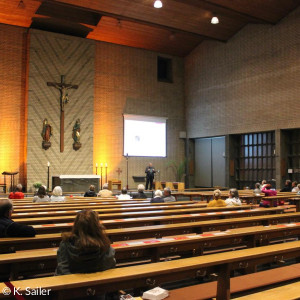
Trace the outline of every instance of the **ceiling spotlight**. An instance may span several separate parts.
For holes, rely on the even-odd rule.
[[[23,0],[20,0],[18,6],[18,8],[23,9],[25,8],[25,4]]]
[[[155,8],[161,8],[163,5],[161,0],[155,0],[154,5]]]
[[[211,20],[211,24],[218,24],[219,22],[219,21],[218,17],[214,16],[213,16]]]

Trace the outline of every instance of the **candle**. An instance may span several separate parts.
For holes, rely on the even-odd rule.
[[[50,162],[48,160],[47,166],[50,167]]]
[[[96,163],[96,167],[98,167],[98,163]]]
[[[105,167],[107,168],[107,163],[105,163]]]
[[[101,163],[101,169],[103,167],[103,163]]]

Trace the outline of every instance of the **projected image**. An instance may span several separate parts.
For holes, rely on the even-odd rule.
[[[124,115],[124,155],[135,156],[143,156],[162,157],[166,157],[166,120],[159,118],[157,123],[154,118],[144,118],[141,116],[137,116],[129,118]]]

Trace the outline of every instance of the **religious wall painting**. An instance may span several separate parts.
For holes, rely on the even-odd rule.
[[[73,145],[73,149],[76,151],[80,149],[81,148],[80,137],[80,119],[77,119],[73,127],[72,136],[72,137],[74,141]]]
[[[50,148],[51,146],[51,144],[50,139],[52,135],[52,127],[49,123],[46,117],[43,122],[43,126],[42,130],[41,135],[43,139],[42,146],[42,148],[46,150]]]

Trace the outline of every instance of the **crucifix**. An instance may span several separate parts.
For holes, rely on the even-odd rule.
[[[116,171],[118,174],[118,181],[120,176],[120,175],[122,172],[122,171],[119,167]]]
[[[68,90],[71,89],[77,89],[79,85],[66,84],[65,81],[65,75],[61,75],[61,82],[59,83],[51,82],[47,82],[47,86],[51,86],[57,88],[60,92],[60,152],[64,152],[64,107],[69,101]]]

